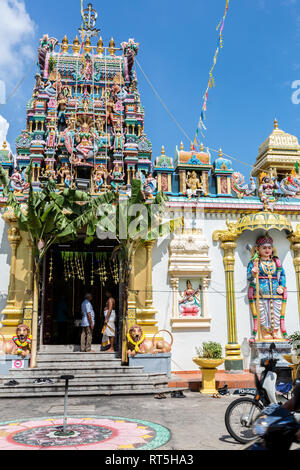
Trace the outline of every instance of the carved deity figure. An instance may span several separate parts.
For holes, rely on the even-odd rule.
[[[71,170],[66,162],[61,167],[58,172],[58,175],[60,175],[63,182],[67,188],[70,188],[72,181],[72,177]],[[75,178],[75,171],[73,168],[73,178]]]
[[[125,141],[124,134],[123,136],[122,130],[122,126],[121,121],[117,120],[116,125],[114,131],[114,150],[117,151],[122,151],[124,147]]]
[[[260,327],[263,340],[281,340],[280,331],[284,339],[287,335],[285,325],[285,313],[287,297],[286,278],[284,270],[280,260],[276,255],[276,251],[273,245],[273,239],[267,235],[258,238],[255,246],[253,250],[253,256],[248,265],[247,274],[249,285],[248,295],[250,306],[253,316],[253,334],[250,341],[255,342],[258,330],[258,322],[260,322]]]
[[[93,72],[93,64],[91,58],[88,54],[86,54],[85,59],[85,61],[82,67],[82,76],[85,80],[89,81],[92,80]]]
[[[285,178],[280,182],[280,188],[282,192],[285,197],[296,197],[300,192],[300,182],[299,175],[295,173],[294,169],[291,173],[292,174],[287,174]]]
[[[122,42],[121,45],[125,59],[124,64],[125,80],[131,82],[133,77],[132,76],[134,61],[139,49],[139,44],[135,43],[134,39],[130,38],[127,42]]]
[[[28,189],[29,185],[29,183],[24,179],[26,178],[25,173],[21,174],[19,170],[16,167],[11,177],[10,178],[10,184],[12,189],[17,192],[22,192],[27,189]]]
[[[187,196],[190,198],[195,195],[197,195],[198,190],[199,190],[203,189],[202,185],[195,171],[191,172],[193,173],[188,172],[188,178],[186,184],[188,188],[187,191]]]
[[[55,170],[52,165],[46,165],[46,168],[42,171],[41,176],[47,179],[55,182],[57,179],[56,171]]]
[[[190,280],[187,280],[186,284],[186,288],[183,293],[179,292],[181,299],[179,302],[179,313],[180,317],[193,316],[200,316],[201,312],[201,285],[195,290]]]
[[[264,204],[265,208],[265,210],[268,210],[273,211],[276,200],[275,196],[276,192],[279,188],[279,186],[278,182],[276,178],[272,178],[266,174],[262,174],[260,180],[260,184],[258,192],[261,200]]]
[[[89,127],[87,123],[83,123],[79,132],[76,133],[75,139],[77,144],[76,149],[78,153],[79,158],[84,159],[85,162],[87,158],[93,157],[95,149],[94,146],[94,139]]]
[[[107,176],[107,172],[106,167],[101,165],[97,165],[95,168],[93,177],[94,185],[94,191],[97,193],[99,193],[105,181]]]
[[[55,128],[55,123],[53,120],[49,123],[48,127],[46,140],[46,144],[47,148],[55,149],[57,145],[56,139],[57,135]]]
[[[156,190],[157,188],[157,179],[154,177],[153,177],[152,173],[148,173],[150,174],[146,177],[143,187],[143,191],[145,198],[152,198],[154,197],[153,194]]]

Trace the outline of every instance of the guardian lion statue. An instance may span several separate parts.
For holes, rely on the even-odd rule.
[[[19,355],[25,358],[30,354],[31,350],[31,346],[32,338],[30,334],[30,328],[24,324],[19,324],[16,330],[16,335],[12,339],[8,341],[6,341],[2,334],[1,336],[2,340],[0,343],[0,353],[4,354],[13,355]]]
[[[173,342],[173,337],[171,333],[167,330],[161,330],[154,335],[152,339],[146,338],[140,326],[134,324],[130,329],[127,335],[128,345],[128,356],[133,357],[137,354],[147,354],[170,353]],[[163,339],[156,339],[156,337],[159,333],[165,331],[171,336],[171,343],[169,343]]]

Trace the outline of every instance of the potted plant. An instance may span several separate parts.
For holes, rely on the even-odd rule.
[[[201,393],[208,394],[213,394],[217,393],[216,387],[215,376],[218,367],[223,364],[225,359],[222,356],[222,348],[221,344],[211,341],[209,342],[203,342],[201,348],[196,348],[197,356],[193,358],[193,362],[201,369],[202,373],[202,387],[200,390]]]
[[[297,377],[297,371],[300,365],[300,331],[296,332],[295,332],[287,338],[292,347],[291,354],[287,355],[285,353],[283,356],[286,361],[290,364],[293,370],[292,377],[294,381]]]

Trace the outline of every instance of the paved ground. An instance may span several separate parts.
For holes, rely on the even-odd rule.
[[[224,414],[227,406],[234,397],[227,396],[217,399],[201,395],[197,392],[185,392],[187,398],[183,399],[168,398],[161,400],[154,399],[153,396],[131,397],[93,397],[69,398],[69,416],[113,416],[150,421],[166,427],[171,431],[171,440],[160,449],[167,450],[238,450],[242,447],[228,435],[224,422]],[[24,399],[0,399],[0,422],[9,421],[20,419],[57,416],[63,415],[63,398],[48,398]]]

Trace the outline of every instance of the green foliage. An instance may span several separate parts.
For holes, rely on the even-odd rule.
[[[297,331],[290,335],[288,338],[289,343],[290,343],[295,350],[296,348],[300,356],[300,331]]]
[[[197,355],[199,358],[218,359],[222,359],[222,345],[216,342],[211,341],[209,342],[204,342],[202,343],[202,347],[198,348],[196,348]]]
[[[53,56],[51,56],[49,60],[49,72],[52,72],[55,68],[56,62]]]
[[[4,196],[7,196],[9,192],[10,179],[9,178],[6,171],[4,169],[1,163],[0,166],[0,186],[4,186],[3,193]]]

